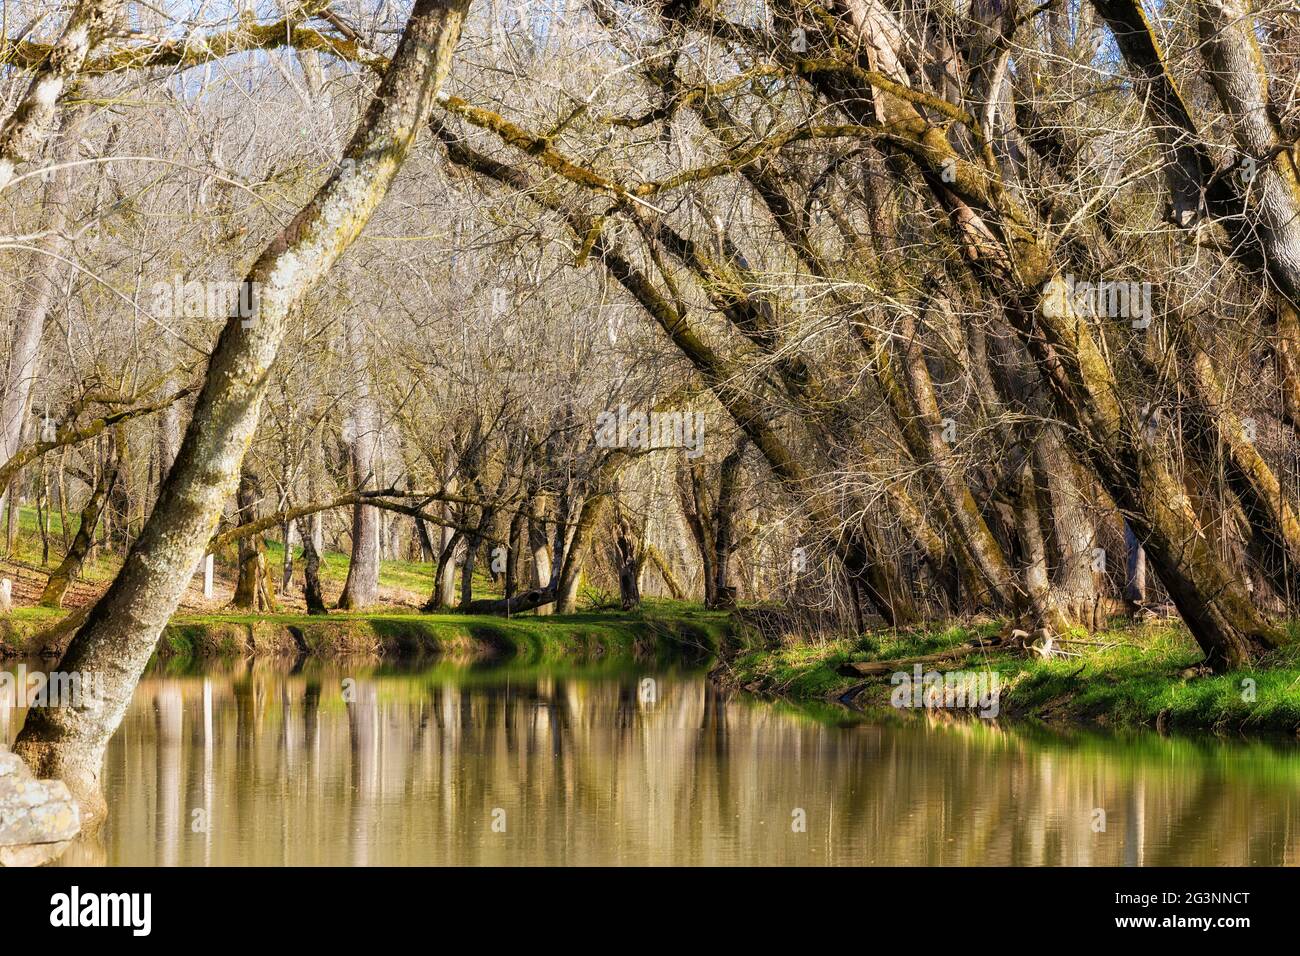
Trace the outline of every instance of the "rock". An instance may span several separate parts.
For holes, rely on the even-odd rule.
[[[63,782],[55,780],[37,780],[20,758],[8,751],[0,751],[0,866],[30,866],[43,865],[60,855],[80,829],[81,824],[79,808]]]
[[[69,839],[79,831],[79,811],[65,784],[60,781],[40,781],[32,779],[17,782],[11,775],[7,785],[0,785],[0,846],[12,846],[28,844],[57,842]]]
[[[0,868],[11,867],[33,867],[42,866],[55,860],[67,850],[72,841],[64,841],[56,843],[37,844],[18,847],[0,847]]]
[[[0,779],[4,778],[10,775],[22,774],[30,778],[30,773],[21,759],[7,750],[0,749]]]

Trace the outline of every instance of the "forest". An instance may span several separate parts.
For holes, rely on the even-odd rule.
[[[36,777],[64,781],[85,822],[105,816],[106,756],[138,693],[182,703],[150,682],[161,657],[278,654],[327,658],[331,649],[394,658],[417,643],[545,648],[571,640],[688,647],[722,689],[847,707],[888,706],[891,676],[982,666],[1004,687],[1002,712],[1096,723],[1298,732],[1300,714],[1300,10],[1279,0],[5,0],[0,28],[0,282],[0,654],[96,678],[96,706],[34,707],[0,736]]]

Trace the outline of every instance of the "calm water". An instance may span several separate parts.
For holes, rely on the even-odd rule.
[[[639,673],[592,667],[551,674],[519,669],[310,669],[297,673],[262,663],[216,667],[198,675],[146,677],[110,750],[105,773],[110,818],[99,840],[72,848],[62,862],[76,864],[1128,864],[1300,864],[1300,749],[1281,745],[1033,734],[976,723],[832,726],[785,707],[720,696],[698,672]],[[0,712],[0,739],[13,737],[22,712]],[[1098,808],[1105,811],[1105,832],[1094,832]]]

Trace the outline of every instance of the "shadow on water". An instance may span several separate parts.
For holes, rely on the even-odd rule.
[[[597,660],[564,663],[434,661],[416,664],[233,661],[153,669],[143,680],[105,762],[108,825],[64,855],[63,864],[1069,864],[1074,865],[1295,864],[1300,862],[1300,748],[1275,744],[1001,728],[983,721],[859,721],[840,711],[801,708],[720,694],[696,665]],[[0,715],[5,739],[16,734],[23,712]]]

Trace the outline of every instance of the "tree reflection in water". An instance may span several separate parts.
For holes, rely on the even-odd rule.
[[[61,862],[71,864],[1002,864],[1139,865],[1300,863],[1300,751],[1282,744],[1033,733],[978,722],[829,726],[791,709],[722,695],[699,673],[659,673],[653,701],[638,695],[639,673],[611,670],[562,674],[440,667],[411,672],[365,667],[291,672],[262,661],[183,677],[155,674],[144,679],[106,761],[109,822],[99,837],[73,847]],[[794,810],[806,811],[806,833],[791,830]],[[12,740],[22,711],[0,728]],[[505,833],[492,829],[497,810],[504,811]],[[1095,832],[1098,808],[1105,812],[1105,832]]]

